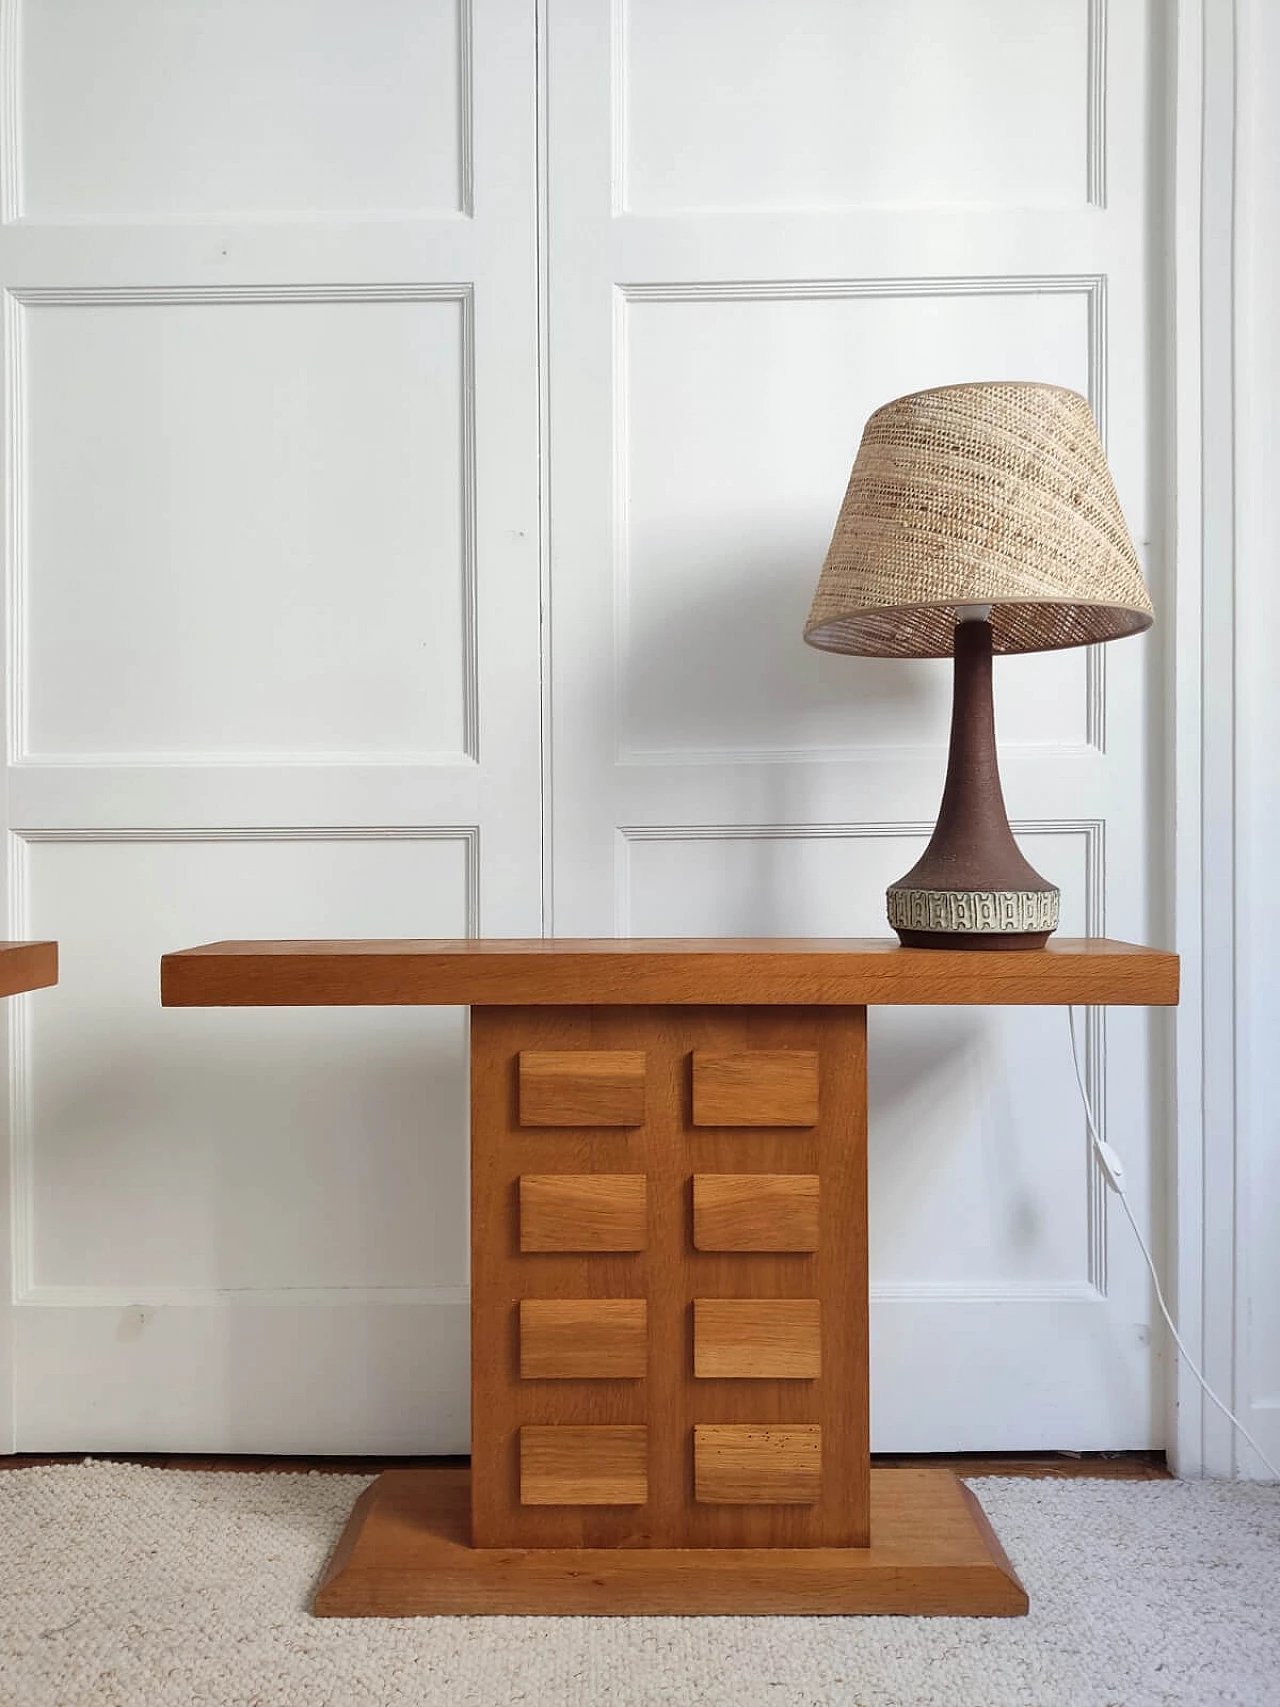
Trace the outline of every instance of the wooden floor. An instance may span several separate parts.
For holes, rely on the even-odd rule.
[[[1036,1478],[1093,1478],[1139,1480],[1169,1479],[1163,1451],[1132,1452],[923,1455],[873,1455],[872,1464],[880,1468],[944,1468],[964,1477],[1009,1476]],[[244,1455],[61,1453],[0,1456],[0,1471],[50,1465],[81,1463],[86,1458],[174,1470],[353,1474],[372,1475],[388,1469],[466,1464],[464,1457],[307,1457]]]

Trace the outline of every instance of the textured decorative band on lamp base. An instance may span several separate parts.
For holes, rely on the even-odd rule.
[[[1058,925],[1059,890],[1040,876],[1021,854],[1009,826],[998,772],[992,692],[992,629],[989,620],[958,622],[954,640],[954,692],[947,774],[938,819],[927,849],[916,865],[887,891],[888,920],[905,946],[922,947],[1032,949],[1042,947]]]

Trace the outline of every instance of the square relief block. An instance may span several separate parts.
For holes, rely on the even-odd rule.
[[[734,1052],[693,1051],[693,1122],[694,1126],[805,1127],[818,1123],[818,1054],[811,1050],[751,1050]]]
[[[524,1299],[519,1306],[520,1369],[522,1379],[628,1379],[645,1377],[647,1365],[647,1307],[644,1299]]]
[[[555,1127],[598,1126],[636,1127],[643,1124],[645,1116],[645,1053],[641,1051],[571,1051],[521,1051],[519,1057],[519,1116],[521,1126]]]
[[[694,1430],[695,1499],[701,1503],[735,1504],[816,1503],[821,1491],[821,1428],[816,1425],[697,1425]]]
[[[646,1242],[647,1184],[645,1175],[604,1174],[566,1175],[521,1175],[519,1183],[520,1223],[520,1248],[522,1252],[624,1252],[644,1250]]]
[[[821,1374],[820,1331],[820,1302],[816,1299],[695,1299],[694,1304],[694,1377],[708,1379],[815,1379]]]
[[[647,1429],[642,1426],[525,1426],[520,1429],[520,1500],[522,1505],[642,1505],[647,1500]]]
[[[811,1252],[817,1250],[819,1217],[819,1179],[818,1175],[755,1174],[698,1174],[693,1177],[693,1242],[698,1251]]]

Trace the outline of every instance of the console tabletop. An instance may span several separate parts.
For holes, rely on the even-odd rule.
[[[162,959],[162,1000],[166,1006],[711,1004],[816,1005],[1175,1005],[1178,998],[1178,959],[1169,953],[1107,939],[1062,939],[1036,951],[910,949],[890,939],[833,938],[639,939],[224,941],[169,954]]]

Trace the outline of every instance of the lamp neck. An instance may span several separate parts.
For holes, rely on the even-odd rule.
[[[954,694],[947,774],[937,822],[926,852],[911,874],[911,880],[944,888],[1050,889],[1022,856],[1009,826],[998,769],[992,691],[992,628],[988,621],[971,620],[957,624],[954,640]]]
[[[997,766],[992,691],[992,627],[987,620],[966,620],[956,626],[954,640],[954,696],[947,773],[937,824],[924,854],[893,890],[967,891],[980,895],[1050,891],[1054,888],[1032,868],[1019,850],[1008,822]],[[1011,934],[1007,945],[1003,933],[970,930],[968,944],[980,946],[1042,946],[1046,932],[1041,930]],[[901,940],[919,946],[966,946],[952,927],[939,932],[910,930]]]
[[[992,627],[988,620],[967,620],[957,623],[954,636],[953,706],[946,782],[936,831],[953,830],[959,826],[962,800],[970,799],[976,786],[1004,820],[1005,810],[996,753],[992,675]]]

